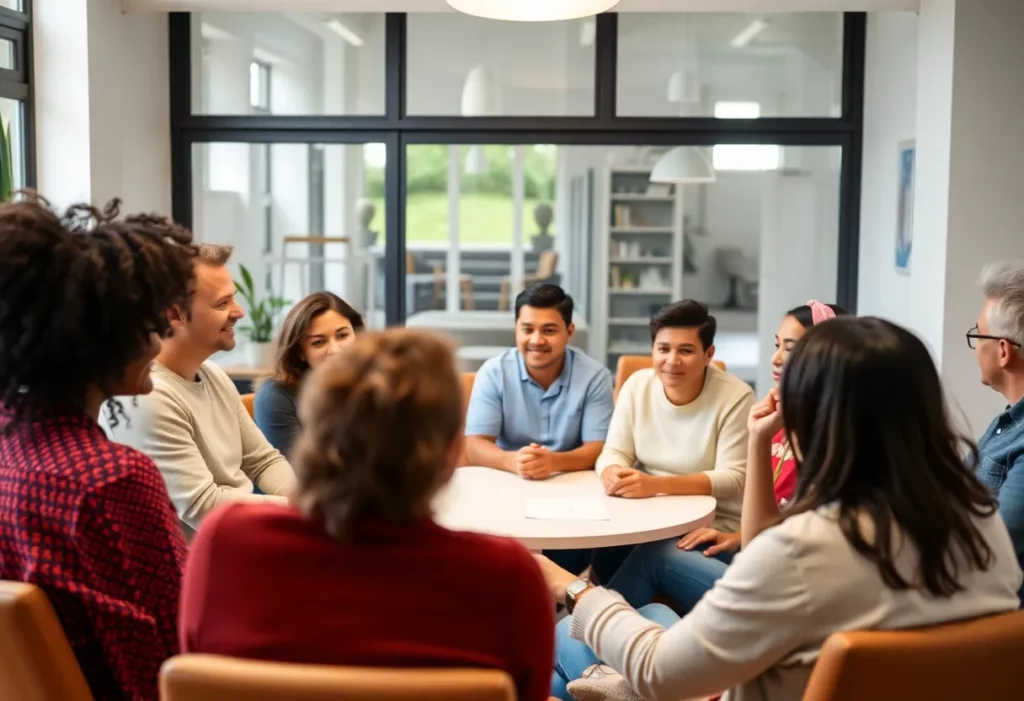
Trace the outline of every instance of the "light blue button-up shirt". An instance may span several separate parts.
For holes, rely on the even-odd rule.
[[[982,483],[991,489],[998,501],[999,511],[1009,531],[1020,564],[1024,568],[1024,399],[997,416],[979,442],[979,463],[976,469],[976,475]],[[1019,594],[1024,607],[1024,586]]]
[[[574,450],[586,442],[596,442],[605,440],[614,406],[612,376],[604,365],[575,349],[567,347],[563,370],[553,384],[545,390],[530,377],[518,349],[511,349],[485,362],[476,375],[467,414],[466,435],[496,437],[496,444],[504,450],[517,450],[531,443],[540,444],[555,452]]]

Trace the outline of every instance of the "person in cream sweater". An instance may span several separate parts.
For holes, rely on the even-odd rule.
[[[167,312],[173,329],[152,366],[153,393],[123,405],[129,419],[107,429],[114,440],[130,445],[149,456],[160,470],[187,537],[191,537],[208,513],[223,503],[237,501],[285,503],[296,484],[294,472],[282,454],[272,447],[250,418],[230,377],[207,359],[216,352],[235,348],[235,323],[245,315],[234,298],[235,286],[226,264],[232,250],[228,247],[200,245],[195,263],[197,288],[187,310],[176,306]]]
[[[735,549],[714,541],[720,535],[738,533],[747,459],[747,416],[753,403],[753,389],[743,381],[711,365],[716,322],[705,306],[689,299],[666,305],[651,321],[653,369],[636,372],[622,385],[603,451],[595,465],[609,495],[627,498],[643,498],[657,494],[710,495],[717,499],[716,516],[711,528],[698,531],[711,539],[692,551],[680,548],[685,538],[649,543],[635,549],[609,584],[635,606],[647,605],[657,593],[668,593],[679,605],[688,608],[707,589],[693,586],[696,579],[689,574],[676,578],[672,573],[699,570],[711,557],[729,563]]]

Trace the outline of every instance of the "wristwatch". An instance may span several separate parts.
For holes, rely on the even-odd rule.
[[[578,598],[587,590],[594,587],[589,580],[580,578],[569,584],[566,590],[565,601],[565,606],[568,613],[572,615]]]

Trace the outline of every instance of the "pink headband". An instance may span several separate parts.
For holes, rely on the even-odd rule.
[[[810,308],[812,316],[812,324],[815,325],[836,317],[835,312],[827,305],[815,300],[811,300],[806,303]]]

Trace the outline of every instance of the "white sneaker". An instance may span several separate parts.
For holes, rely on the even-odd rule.
[[[587,668],[580,679],[574,680],[568,684],[567,689],[577,701],[644,701],[632,689],[621,674],[606,665],[596,664]]]

